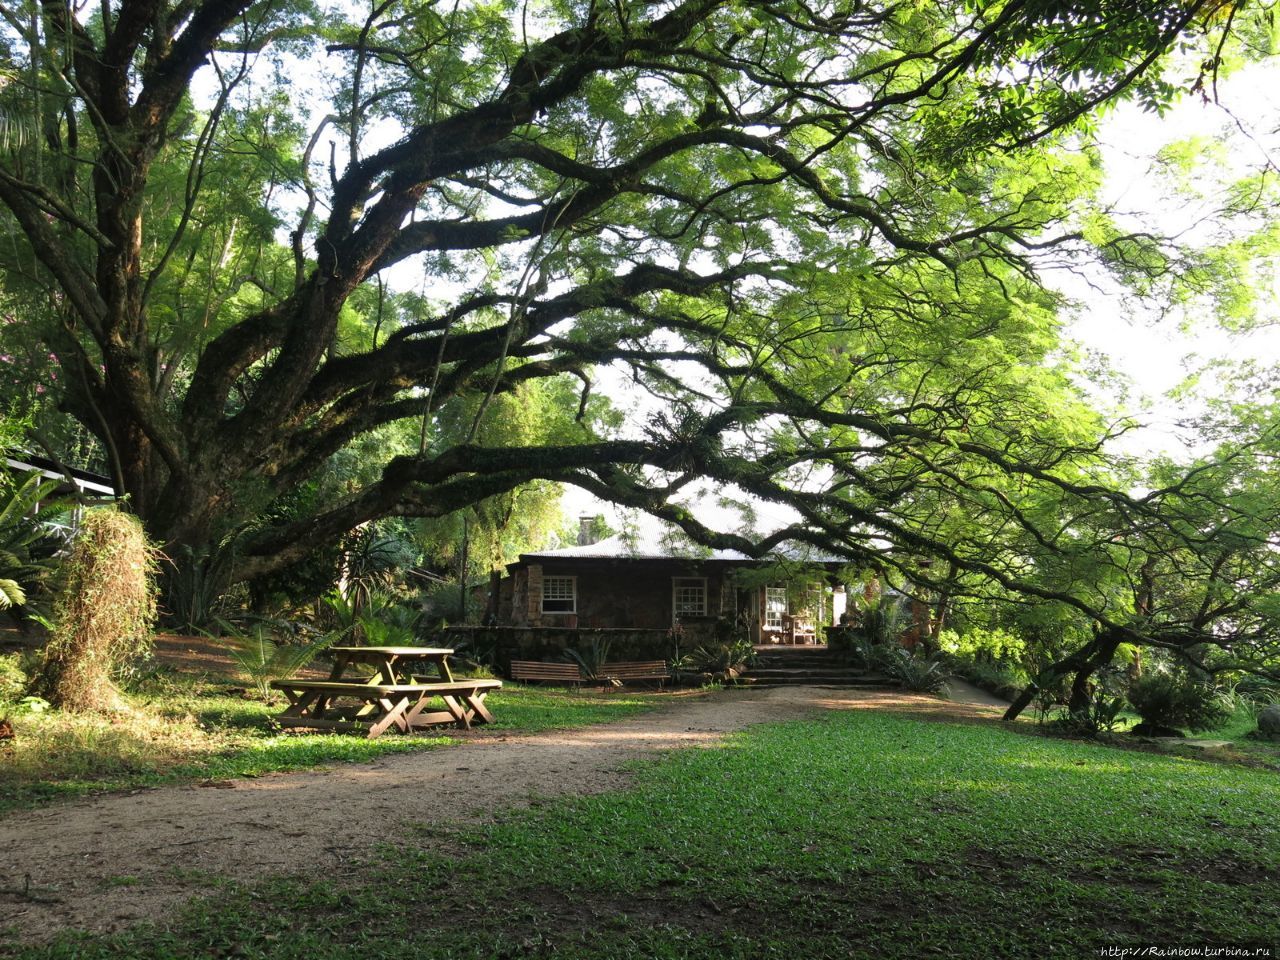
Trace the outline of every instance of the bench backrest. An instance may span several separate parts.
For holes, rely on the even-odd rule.
[[[665,678],[669,676],[669,672],[666,661],[649,661],[606,663],[597,672],[602,676],[620,679],[629,678]]]
[[[582,679],[580,669],[577,664],[512,660],[510,673],[513,679],[543,679],[566,680],[578,683]]]

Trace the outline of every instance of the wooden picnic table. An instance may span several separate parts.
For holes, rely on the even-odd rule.
[[[274,681],[272,686],[283,691],[291,703],[277,719],[281,725],[364,731],[371,739],[393,727],[404,734],[436,724],[451,723],[463,728],[494,719],[483,702],[489,691],[502,688],[499,680],[454,679],[447,661],[452,649],[416,647],[333,647],[334,665],[328,680],[296,679]],[[434,667],[439,678],[415,675],[407,669],[413,663],[424,663]],[[444,709],[426,709],[437,696]],[[354,667],[356,675],[347,674]]]

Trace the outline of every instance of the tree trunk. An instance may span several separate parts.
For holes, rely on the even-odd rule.
[[[1110,663],[1120,643],[1119,635],[1110,631],[1106,631],[1095,638],[1093,652],[1077,670],[1073,682],[1067,710],[1072,714],[1083,713],[1088,710],[1092,699],[1092,690],[1089,682],[1095,672]]]
[[[1084,647],[1044,669],[1015,699],[1002,717],[1006,721],[1014,721],[1031,702],[1039,690],[1066,675],[1074,672],[1068,710],[1073,713],[1087,710],[1091,697],[1088,681],[1096,671],[1111,661],[1121,640],[1120,633],[1109,630],[1095,636]]]

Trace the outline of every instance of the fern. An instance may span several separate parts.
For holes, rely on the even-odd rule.
[[[266,627],[256,626],[247,633],[237,632],[224,622],[227,633],[224,639],[230,643],[230,654],[242,673],[265,701],[273,699],[272,682],[289,678],[308,664],[334,641],[336,634],[326,634],[309,643],[299,644],[286,644],[277,642]]]

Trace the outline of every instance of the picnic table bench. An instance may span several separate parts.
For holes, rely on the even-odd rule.
[[[439,648],[393,647],[331,647],[336,660],[328,680],[296,679],[274,681],[271,686],[284,692],[290,703],[277,720],[283,726],[364,731],[371,740],[392,727],[405,734],[434,724],[449,723],[468,729],[475,723],[491,722],[493,718],[483,701],[490,691],[501,688],[500,680],[454,679],[446,658],[453,651]],[[424,661],[434,665],[440,679],[413,676],[404,669],[405,664]],[[363,664],[374,671],[370,676],[342,676],[350,666]],[[428,709],[437,697],[443,706]]]

